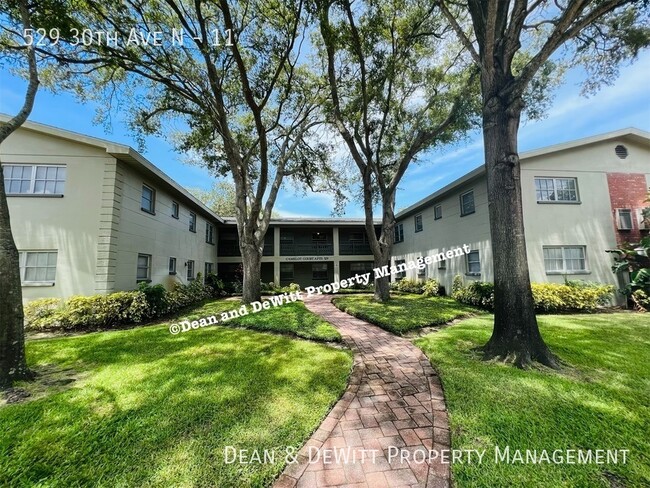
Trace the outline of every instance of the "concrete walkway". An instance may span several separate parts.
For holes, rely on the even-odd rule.
[[[297,487],[346,486],[375,488],[386,487],[450,487],[449,464],[442,463],[435,453],[449,449],[450,439],[447,413],[440,381],[424,354],[410,342],[338,310],[331,302],[331,296],[318,296],[305,302],[309,309],[334,325],[340,332],[346,343],[354,352],[354,367],[347,390],[317,430],[299,453],[296,463],[288,464],[284,472],[274,484],[274,488]]]

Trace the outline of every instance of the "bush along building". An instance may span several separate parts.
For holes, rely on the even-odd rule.
[[[241,267],[235,219],[218,216],[131,147],[29,121],[5,141],[0,149],[14,236],[19,251],[24,300],[110,293],[135,288],[141,283],[161,284],[170,290],[174,283],[189,284],[199,275],[216,274],[225,281],[237,281]],[[611,257],[604,252],[625,241],[637,241],[648,232],[640,216],[650,184],[650,134],[634,129],[627,129],[521,154],[524,215],[531,280],[535,282],[563,282],[567,277],[621,286],[611,269]],[[397,214],[393,265],[467,245],[472,249],[464,257],[434,262],[423,269],[409,270],[394,277],[423,281],[434,277],[449,294],[454,276],[461,274],[467,281],[492,279],[490,237],[484,169],[480,167]],[[285,286],[294,282],[303,287],[321,285],[373,270],[373,261],[362,219],[315,218],[311,219],[278,218],[272,221],[266,236],[262,262],[262,282]]]

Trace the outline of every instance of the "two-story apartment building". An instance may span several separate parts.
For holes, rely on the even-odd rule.
[[[234,278],[241,263],[235,220],[216,215],[159,169],[130,147],[37,123],[27,122],[3,143],[0,152],[14,237],[20,254],[20,269],[25,301],[47,297],[64,297],[135,289],[141,281],[163,284],[169,288],[175,282],[186,283],[200,274],[217,273],[227,280]],[[284,284],[296,282],[303,286],[323,284],[373,267],[362,219],[275,219],[267,233],[262,268],[262,280]]]
[[[219,217],[139,153],[127,146],[28,121],[2,144],[0,151],[14,237],[20,253],[20,269],[25,301],[45,297],[64,297],[134,289],[141,281],[171,285],[176,282],[186,283],[201,273],[215,272],[226,280],[236,278],[242,264],[234,218]],[[648,232],[639,219],[650,184],[650,134],[632,128],[520,154],[526,240],[532,282],[560,282],[567,278],[618,284],[611,270],[611,258],[605,251],[624,241],[635,241]],[[490,230],[484,168],[480,167],[397,214],[393,264],[439,253],[466,244],[472,249],[466,256],[437,262],[422,270],[411,270],[403,275],[415,279],[436,278],[449,291],[455,274],[484,281],[492,281]],[[325,284],[373,269],[373,262],[362,219],[307,219],[281,218],[272,220],[266,238],[262,262],[262,281],[284,285],[294,282],[303,286]]]
[[[611,270],[612,258],[606,251],[625,241],[636,242],[649,231],[641,219],[641,209],[650,205],[644,201],[650,189],[650,134],[636,129],[626,129],[527,152],[521,154],[521,178],[525,232],[531,281],[536,282],[563,282],[566,278],[620,285]],[[396,239],[393,255],[394,264],[422,256],[436,254],[467,243],[472,251],[464,257],[435,263],[422,270],[411,270],[403,275],[413,279],[436,278],[449,292],[455,275],[460,274],[467,280],[492,281],[492,254],[485,169],[481,166],[397,214]]]

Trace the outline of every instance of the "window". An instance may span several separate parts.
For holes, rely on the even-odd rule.
[[[426,265],[423,269],[418,268],[417,273],[418,278],[426,278],[427,272],[427,268]]]
[[[467,274],[473,276],[479,276],[481,271],[479,251],[477,250],[471,250],[467,255]]]
[[[147,254],[138,254],[137,263],[137,274],[136,276],[137,282],[150,281],[151,273],[151,255]]]
[[[151,214],[155,214],[155,191],[150,187],[146,185],[142,186],[141,206],[141,210]]]
[[[396,224],[394,231],[394,242],[397,243],[402,242],[404,239],[403,225],[403,223]]]
[[[63,195],[66,176],[66,167],[62,165],[11,165],[3,165],[5,184],[5,192],[9,195],[27,194],[42,195]]]
[[[328,276],[328,269],[327,263],[312,263],[312,280],[327,280]]]
[[[631,209],[617,209],[617,226],[619,230],[633,230],[632,219],[632,213]]]
[[[416,234],[417,232],[421,232],[423,229],[423,225],[422,216],[423,215],[419,214],[414,217],[415,230]]]
[[[475,212],[475,208],[473,190],[464,193],[460,195],[461,217],[467,215],[471,214]]]
[[[204,272],[204,279],[209,275],[213,273],[213,263],[209,262],[207,262],[205,263]]]
[[[442,218],[442,206],[439,204],[434,207],[434,220],[437,220]]]
[[[360,273],[364,273],[369,272],[373,270],[373,263],[371,262],[354,262],[350,263],[350,272],[355,274]]]
[[[441,270],[446,270],[446,260],[443,259],[438,262],[438,269]]]
[[[280,263],[280,280],[283,281],[292,281],[294,278],[294,267],[293,263]]]
[[[406,271],[404,270],[397,273],[395,275],[396,280],[398,280],[402,279],[406,277]],[[395,260],[395,266],[397,267],[404,264],[405,262],[405,260],[401,259],[403,260]]]
[[[196,232],[196,215],[194,212],[190,212],[189,227],[189,231],[194,232]]]
[[[179,219],[179,210],[180,208],[178,203],[174,201],[172,201],[172,204],[171,209],[172,207],[172,212],[171,214],[173,218],[178,219]]]
[[[585,246],[550,246],[548,247],[543,247],[545,270],[547,274],[574,274],[587,272],[586,263],[586,250]]]
[[[214,227],[211,223],[207,222],[206,223],[206,243],[213,244],[214,244]]]
[[[19,254],[19,260],[20,276],[22,283],[43,283],[54,284],[56,271],[57,255],[57,251],[21,251]]]
[[[190,281],[194,280],[195,276],[194,275],[195,270],[194,266],[195,264],[194,260],[188,260],[187,263],[187,280]]]
[[[169,260],[169,274],[172,275],[176,275],[176,269],[177,261],[175,257],[170,257]]]
[[[537,202],[578,202],[577,178],[549,178],[535,177],[535,184]]]

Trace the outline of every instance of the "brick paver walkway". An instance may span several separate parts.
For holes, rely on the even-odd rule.
[[[331,296],[318,296],[305,302],[307,307],[337,327],[347,345],[354,350],[354,367],[347,390],[317,430],[299,453],[297,463],[289,464],[273,488],[296,487],[345,486],[376,488],[385,487],[450,487],[449,464],[441,462],[434,454],[449,449],[450,438],[447,414],[440,381],[424,354],[410,342],[338,310],[331,302]]]

